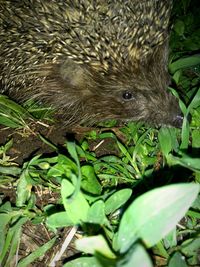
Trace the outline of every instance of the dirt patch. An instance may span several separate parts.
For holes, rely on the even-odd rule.
[[[10,128],[0,127],[0,145],[5,144],[8,140],[13,139],[13,145],[8,154],[10,156],[14,159],[15,162],[21,165],[23,162],[29,159],[36,154],[49,153],[53,152],[53,149],[51,147],[41,140],[41,136],[43,136],[52,143],[56,145],[60,145],[64,143],[66,139],[66,130],[52,126],[47,127],[37,124],[32,126],[31,130],[29,129],[18,130],[14,130]]]
[[[25,161],[31,159],[34,155],[43,154],[48,154],[56,151],[50,146],[43,141],[42,138],[43,137],[51,143],[56,146],[60,147],[68,140],[75,140],[80,141],[84,136],[88,132],[92,130],[102,131],[106,131],[109,129],[101,129],[91,128],[77,127],[69,130],[58,125],[49,126],[47,125],[35,124],[30,126],[30,128],[21,130],[15,130],[10,128],[6,128],[0,125],[0,146],[5,144],[8,140],[13,139],[13,144],[12,148],[8,152],[8,154],[17,164],[21,165]],[[104,139],[89,140],[90,151],[95,151],[97,156],[108,154],[118,154],[118,151],[115,145],[116,141],[111,138],[106,138]],[[124,141],[124,137],[117,127],[112,129],[118,136],[118,138]]]

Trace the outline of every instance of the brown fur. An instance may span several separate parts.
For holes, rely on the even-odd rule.
[[[179,108],[176,100],[166,90],[170,80],[167,71],[168,47],[168,24],[171,7],[171,0],[117,0],[77,0],[73,1],[67,0],[17,0],[13,1],[0,0],[0,70],[1,92],[8,94],[15,100],[22,101],[29,99],[35,99],[51,105],[63,116],[65,124],[71,125],[80,123],[93,124],[106,119],[118,119],[124,121],[142,121],[157,124],[177,125],[180,123]]]

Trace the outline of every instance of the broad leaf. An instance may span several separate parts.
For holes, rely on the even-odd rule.
[[[80,258],[73,260],[63,265],[65,266],[62,267],[102,267],[102,266],[95,257],[80,257]]]
[[[108,214],[112,213],[113,212],[119,208],[124,204],[125,204],[130,197],[132,193],[132,190],[127,188],[128,189],[123,189],[118,191],[113,194],[106,200],[105,205],[105,213]]]
[[[125,256],[120,262],[119,266],[128,267],[134,267],[132,266],[141,267],[153,267],[152,263],[149,256],[147,252],[141,244],[137,243],[133,248],[131,248]]]
[[[98,236],[87,237],[80,239],[76,240],[76,248],[79,250],[88,254],[94,254],[97,252],[98,252],[106,257],[113,259],[115,258],[115,256],[109,247],[107,243],[107,242],[102,235],[96,235]]]
[[[188,184],[178,184],[166,186],[156,189],[150,191],[137,198],[129,207],[124,214],[121,221],[118,234],[118,248],[122,253],[126,251],[137,239],[142,239],[146,246],[150,247],[154,246],[157,242],[168,234],[176,225],[179,221],[184,215],[195,199],[199,191],[199,184]]]
[[[86,221],[87,217],[88,209],[89,209],[89,205],[83,194],[80,191],[73,195],[75,188],[68,180],[64,179],[62,180],[61,189],[61,194],[64,206],[68,216],[69,220],[73,222],[75,224],[73,225],[81,223],[82,221]]]

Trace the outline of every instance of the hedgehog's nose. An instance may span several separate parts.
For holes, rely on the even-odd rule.
[[[181,114],[179,114],[175,116],[173,121],[173,125],[178,128],[181,128],[182,127],[183,119],[183,115]]]

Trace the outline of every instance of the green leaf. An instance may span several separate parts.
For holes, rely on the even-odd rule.
[[[72,160],[65,156],[61,154],[59,154],[57,158],[55,156],[56,164],[52,167],[54,168],[50,168],[48,172],[48,177],[52,177],[52,176],[56,178],[61,177],[66,177],[71,178],[71,172],[76,173],[77,170],[76,165]]]
[[[198,257],[197,256],[199,252],[200,244],[200,237],[195,238],[189,239],[185,241],[181,244],[181,252],[188,258],[189,258],[188,262],[192,265],[195,265],[199,263],[198,261]]]
[[[188,267],[188,265],[186,263],[184,258],[185,258],[180,252],[176,252],[171,258],[169,262],[168,267]]]
[[[20,175],[21,171],[21,168],[12,166],[0,166],[0,173],[5,174],[16,176]]]
[[[73,260],[63,265],[63,267],[103,267],[98,261],[95,257],[80,257],[80,258]]]
[[[130,161],[135,170],[137,174],[140,174],[140,171],[137,165],[137,161],[134,161],[136,160],[132,158],[127,149],[123,144],[118,141],[117,142],[118,146],[121,151],[124,155],[128,161]]]
[[[48,226],[54,229],[57,228],[61,227],[65,227],[72,226],[74,224],[70,219],[67,212],[65,211],[61,212],[59,212],[51,215],[48,217],[46,222]]]
[[[31,117],[31,116],[28,112],[28,111],[18,104],[10,99],[6,96],[4,95],[0,95],[0,104],[6,106],[4,107],[9,108],[13,110],[17,113],[18,113],[22,116],[27,115]]]
[[[17,267],[26,267],[30,265],[33,261],[42,256],[53,246],[56,240],[56,237],[55,237],[37,249],[29,255],[26,257],[20,260],[20,262],[18,263]]]
[[[200,89],[199,89],[192,100],[187,109],[186,113],[184,117],[183,123],[181,136],[182,142],[180,148],[183,149],[187,149],[189,144],[190,131],[189,124],[189,123],[187,119],[188,116],[190,111],[195,108],[199,106],[200,104]]]
[[[193,109],[199,107],[200,105],[200,90],[199,88],[195,95],[188,107],[188,113]]]
[[[10,140],[6,142],[7,143],[2,146],[0,146],[0,153],[3,153],[1,152],[5,153],[10,150],[13,145],[13,139],[10,139]]]
[[[10,214],[4,214],[0,213],[0,238],[1,236],[0,241],[0,262],[2,262],[4,255],[3,251],[5,243],[6,234],[7,230],[7,225],[10,221],[12,217],[12,215]]]
[[[130,197],[132,193],[132,190],[127,188],[128,189],[123,189],[116,192],[109,197],[105,202],[105,213],[108,214],[112,213],[126,203],[127,201]]]
[[[174,80],[176,84],[178,84],[180,80],[182,72],[182,70],[180,70],[176,71],[173,75],[173,80]]]
[[[16,255],[19,243],[21,234],[21,228],[24,223],[29,219],[25,217],[21,217],[14,225],[9,228],[8,229],[7,234],[3,248],[1,252],[0,263],[3,261],[4,261],[4,257],[6,256],[6,261],[4,265],[6,267],[10,267],[10,264],[13,259],[14,256]],[[14,214],[18,217],[17,213],[11,212],[12,216],[14,217]]]
[[[80,239],[76,240],[76,248],[81,251],[85,253],[92,254],[96,254],[94,253],[98,252],[106,257],[113,259],[117,258],[116,257],[114,253],[112,252],[107,243],[107,242],[102,235],[96,235],[98,236],[87,237]]]
[[[3,95],[0,95],[0,124],[4,124],[4,125],[9,127],[16,128],[27,127],[26,122],[25,124],[24,118],[32,118],[32,117],[28,111],[18,104],[11,100],[7,97]]]
[[[191,211],[189,210],[186,215],[192,218],[193,219],[200,219],[200,212]]]
[[[172,74],[176,72],[176,71],[180,69],[194,66],[200,64],[200,55],[198,54],[199,55],[195,55],[179,59],[169,65],[169,69]]]
[[[132,267],[136,266],[141,267],[153,267],[151,260],[148,254],[144,248],[141,244],[137,243],[133,248],[132,247],[121,261],[120,259],[120,263],[119,266],[128,267]]]
[[[12,211],[12,207],[10,202],[8,201],[7,201],[1,205],[0,208],[0,214],[1,212],[4,213],[8,213]],[[1,223],[4,223],[3,220],[0,220],[0,232],[2,230]]]
[[[30,184],[29,177],[30,173],[29,175],[28,167],[22,171],[22,172],[18,181],[17,190],[17,197],[16,204],[18,207],[22,207],[29,198],[31,195],[31,191],[32,185]]]
[[[7,118],[5,114],[0,114],[0,124],[1,124],[7,127],[14,128],[20,128],[25,126],[19,121],[15,122],[14,120],[16,119],[12,118]]]
[[[176,133],[174,128],[169,128],[163,127],[159,130],[158,137],[161,148],[161,150],[165,157],[167,157],[170,151],[175,150],[177,149],[178,145],[177,139],[176,137]]]
[[[75,161],[77,169],[77,175],[73,177],[76,177],[76,184],[74,192],[74,195],[78,194],[78,193],[80,190],[82,177],[81,172],[80,164],[78,156],[76,149],[76,145],[75,142],[67,142],[67,147],[68,151],[72,157]]]
[[[164,258],[168,258],[169,256],[169,255],[166,249],[167,245],[165,242],[162,242],[162,240],[158,242],[154,247],[155,254],[157,254],[163,257]],[[166,245],[162,244],[165,243]]]
[[[19,219],[16,224],[9,229],[7,238],[6,242],[7,244],[7,240],[11,241],[9,245],[9,253],[10,254],[6,255],[6,262],[4,266],[6,267],[10,267],[11,261],[12,263],[15,258],[16,254],[19,247],[20,237],[21,239],[22,225],[29,219],[23,217]]]
[[[163,241],[165,245],[165,247],[166,249],[171,248],[177,246],[177,241],[176,230],[178,229],[174,228],[164,239]]]
[[[187,155],[183,154],[182,153],[182,157],[176,157],[171,154],[168,157],[168,159],[171,165],[176,165],[178,164],[187,168],[194,171],[199,172],[200,170],[200,158],[193,158]]]
[[[182,142],[180,146],[180,149],[187,149],[188,147],[190,134],[190,130],[189,123],[187,117],[188,116],[184,116],[182,127],[182,129],[181,138]]]
[[[199,191],[199,184],[184,184],[178,184],[166,186],[152,190],[144,194],[136,199],[129,207],[125,212],[122,218],[119,229],[117,242],[118,248],[122,253],[126,251],[137,239],[141,239],[145,243],[147,247],[151,247],[155,245],[160,240],[166,236],[176,225],[178,222],[185,214],[188,209],[194,201]]]
[[[69,219],[70,220],[72,221],[74,225],[75,225],[87,220],[87,214],[89,209],[89,205],[83,194],[79,191],[76,195],[73,195],[75,188],[68,180],[64,179],[63,178],[61,185],[61,194],[63,203]]]
[[[200,148],[200,130],[198,129],[194,129],[192,132],[192,147],[195,148]]]
[[[100,184],[96,177],[96,175],[92,166],[86,165],[81,167],[82,176],[81,187],[82,188],[87,192],[97,195],[100,195],[102,189]]]
[[[97,224],[102,225],[106,222],[105,211],[105,205],[103,201],[101,200],[98,201],[94,203],[93,204],[90,208],[88,212],[87,222],[93,224]]]

